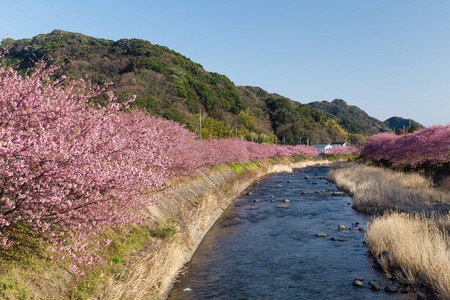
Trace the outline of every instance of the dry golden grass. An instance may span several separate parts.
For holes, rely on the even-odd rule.
[[[382,216],[373,217],[367,229],[366,241],[371,253],[376,256],[384,251],[389,251],[394,257],[390,267],[401,269],[413,285],[427,287],[438,297],[444,299],[450,299],[450,219],[448,212],[450,205],[450,196],[448,192],[434,187],[432,181],[418,173],[404,173],[386,169],[353,163],[335,163],[328,175],[328,179],[335,182],[340,189],[344,190],[352,195],[354,203],[353,207],[358,210],[371,213],[384,212]],[[388,275],[390,271],[385,261],[380,263]]]
[[[410,212],[414,211],[433,210],[437,204],[450,204],[450,193],[434,188],[431,180],[420,174],[416,173],[404,173],[387,169],[378,168],[355,163],[337,163],[332,165],[332,169],[327,176],[328,180],[335,182],[339,188],[349,193],[353,196],[354,208],[360,211],[367,212],[379,212],[388,209],[406,211]],[[445,205],[442,209],[446,209]]]
[[[162,295],[176,275],[179,270],[179,266],[183,264],[186,253],[176,242],[158,239],[145,249],[145,255],[136,254],[136,258],[130,261],[129,269],[125,272],[108,280],[99,296],[100,299],[158,299],[158,295]]]
[[[446,299],[450,299],[450,260],[449,237],[447,231],[439,229],[445,222],[448,227],[449,221],[448,217],[441,218],[437,217],[429,218],[419,214],[414,215],[402,213],[387,213],[385,215],[373,218],[368,227],[366,234],[366,242],[372,254],[376,255],[386,250],[392,253],[394,258],[394,265],[399,268],[405,273],[412,284],[417,284],[424,285],[431,289],[439,298]]]

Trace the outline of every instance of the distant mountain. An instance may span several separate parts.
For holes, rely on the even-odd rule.
[[[406,131],[413,123],[418,129],[422,129],[426,127],[423,125],[411,119],[407,119],[395,116],[390,118],[383,122],[389,127],[389,128],[395,132],[396,132],[397,129],[404,129],[404,127]]]
[[[309,105],[296,102],[277,94],[272,94],[258,87],[249,87],[235,86],[227,76],[205,71],[202,66],[179,53],[166,47],[153,44],[148,41],[137,39],[122,39],[117,41],[95,38],[77,33],[55,30],[48,34],[41,34],[32,38],[16,40],[6,38],[2,42],[2,46],[7,48],[6,63],[15,67],[24,74],[36,61],[41,59],[60,67],[55,76],[66,75],[69,79],[86,78],[99,85],[111,82],[115,83],[108,88],[116,94],[120,101],[132,95],[137,95],[134,105],[140,106],[149,112],[186,125],[192,131],[200,130],[197,125],[200,111],[202,112],[202,137],[239,137],[260,142],[280,142],[288,144],[324,143],[350,140],[357,144],[363,142],[371,134],[389,130],[388,126],[366,114],[357,107],[348,105],[342,100],[315,102]],[[95,100],[102,104],[101,97]]]
[[[337,123],[347,131],[353,134],[372,135],[378,133],[392,131],[387,124],[370,116],[358,107],[349,105],[344,100],[336,99],[331,102],[325,101],[317,101],[308,104],[311,106],[337,118]]]

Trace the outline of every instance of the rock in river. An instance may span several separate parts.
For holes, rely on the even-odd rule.
[[[342,231],[346,229],[347,228],[343,225],[339,225],[338,227],[338,231]]]
[[[389,285],[391,286],[387,286],[385,289],[386,293],[387,292],[397,293],[398,291],[398,286],[394,285]]]
[[[379,290],[381,289],[381,285],[380,282],[376,281],[371,281],[370,280],[369,285],[372,290]]]
[[[275,207],[279,208],[288,208],[288,205],[284,204],[280,204]]]
[[[332,196],[339,196],[346,195],[346,193],[344,192],[334,192],[333,191]]]
[[[364,285],[364,283],[360,280],[356,279],[353,281],[353,285],[356,286],[360,287]]]

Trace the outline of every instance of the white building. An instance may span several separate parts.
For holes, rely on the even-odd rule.
[[[341,146],[345,147],[346,146],[346,142],[335,142],[331,143],[331,145],[332,147],[337,146]]]
[[[317,149],[320,155],[321,154],[327,153],[327,150],[332,148],[333,147],[329,144],[318,144],[314,145],[310,145],[313,147]]]

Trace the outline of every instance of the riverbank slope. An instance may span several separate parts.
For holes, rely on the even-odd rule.
[[[146,208],[146,213],[154,218],[153,227],[169,234],[157,236],[131,260],[126,273],[111,277],[106,283],[103,289],[99,291],[97,297],[101,299],[165,299],[183,266],[189,261],[204,236],[229,204],[250,185],[265,175],[277,172],[290,172],[295,168],[299,168],[328,163],[327,160],[296,161],[292,159],[272,159],[262,164],[257,163],[214,168],[209,174],[203,173],[196,179],[178,186],[172,198],[164,198],[158,206]]]

